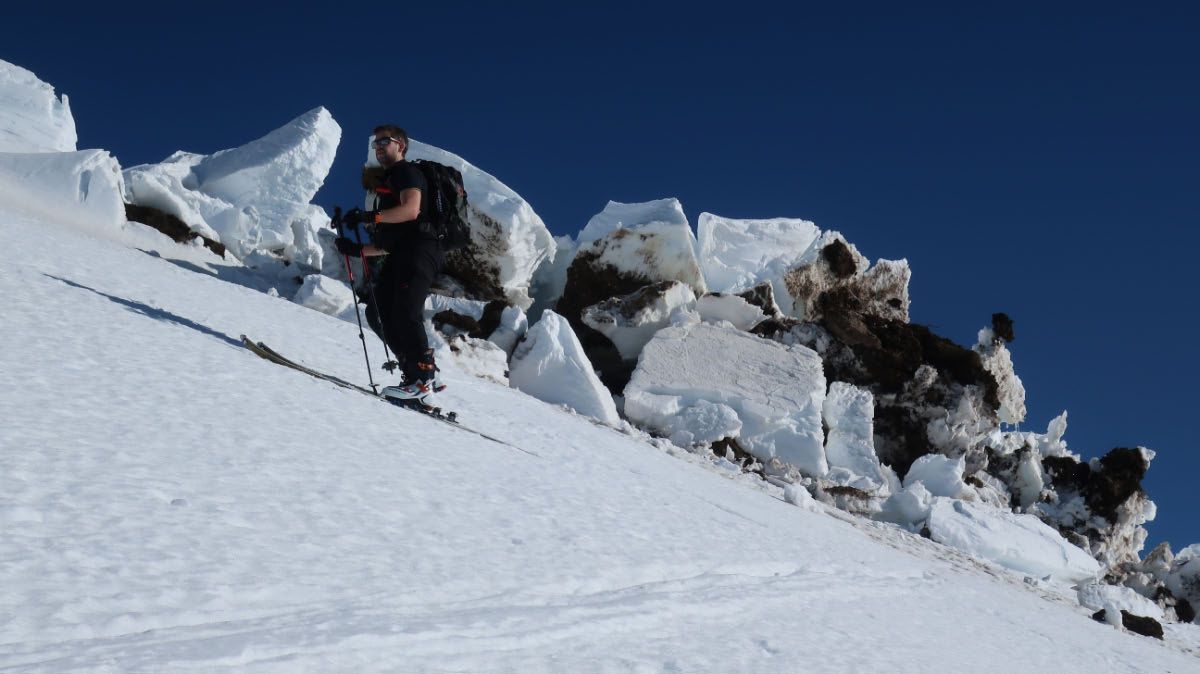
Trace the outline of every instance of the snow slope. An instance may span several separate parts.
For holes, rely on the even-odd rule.
[[[1196,626],[1168,624],[1165,644],[1092,621],[1067,588],[1035,584],[890,526],[784,502],[782,490],[604,427],[511,389],[449,370],[443,401],[471,424],[538,454],[533,457],[260,360],[236,344],[243,331],[320,370],[365,381],[356,326],[231,282],[199,252],[133,226],[102,239],[58,223],[0,209],[0,250],[21,251],[0,260],[0,301],[4,306],[0,440],[0,670],[8,672],[840,672],[1200,672]]]

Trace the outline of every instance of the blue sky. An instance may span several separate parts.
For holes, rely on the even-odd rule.
[[[1145,445],[1159,453],[1144,484],[1160,508],[1150,543],[1168,539],[1176,550],[1200,539],[1193,494],[1200,466],[1192,431],[1199,369],[1191,340],[1200,328],[1192,259],[1200,237],[1200,81],[1200,11],[1184,3],[1104,10],[1105,3],[1028,5],[845,3],[808,8],[746,2],[719,9],[642,2],[575,8],[544,4],[405,3],[383,12],[378,4],[341,3],[320,9],[216,2],[194,5],[124,3],[102,8],[9,8],[0,31],[0,57],[28,68],[70,96],[82,146],[110,149],[125,166],[160,160],[178,149],[207,153],[249,142],[315,106],[329,107],[346,136],[318,204],[357,204],[364,138],[377,122],[399,122],[416,138],[460,154],[525,196],[555,234],[573,234],[608,202],[679,197],[692,223],[704,210],[728,217],[801,217],[842,232],[870,258],[907,258],[913,267],[912,318],[965,345],[1000,310],[1015,319],[1014,361],[1028,391],[1028,430],[1040,430],[1064,408],[1070,412],[1067,439],[1072,450],[1093,458],[1114,447]]]

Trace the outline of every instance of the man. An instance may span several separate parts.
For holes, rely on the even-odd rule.
[[[445,262],[443,252],[432,225],[421,220],[422,198],[429,188],[421,171],[405,159],[409,138],[403,128],[393,125],[383,125],[374,129],[374,152],[384,172],[375,191],[378,195],[375,211],[350,211],[342,221],[349,225],[363,223],[374,229],[370,245],[361,245],[347,238],[337,238],[336,244],[339,251],[350,256],[368,256],[387,255],[375,286],[375,306],[368,308],[368,316],[375,310],[382,335],[402,365],[403,378],[400,385],[385,387],[381,394],[393,399],[423,402],[435,390],[444,388],[437,383],[437,367],[425,331],[423,311],[432,283]]]

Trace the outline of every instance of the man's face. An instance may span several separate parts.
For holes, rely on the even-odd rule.
[[[373,141],[374,145],[375,156],[381,166],[388,167],[402,160],[405,148],[401,141],[390,137],[384,134],[376,134]]]

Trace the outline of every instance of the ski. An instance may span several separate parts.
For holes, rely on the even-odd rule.
[[[266,360],[304,373],[315,378],[376,398],[397,407],[413,411],[451,426],[457,429],[471,433],[488,440],[533,456],[539,455],[487,434],[465,426],[457,421],[457,412],[443,412],[441,408],[413,401],[396,401],[383,396],[368,388],[313,369],[289,359],[263,343],[254,341],[245,335],[241,335],[242,344],[253,353]]]

